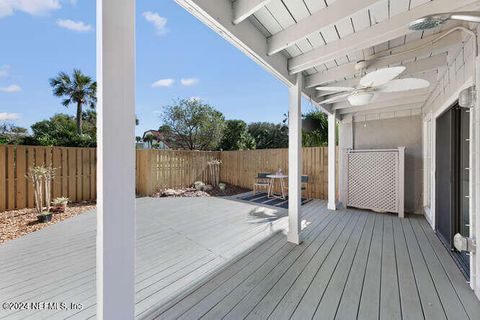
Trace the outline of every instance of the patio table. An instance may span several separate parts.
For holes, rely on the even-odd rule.
[[[285,181],[288,177],[287,175],[279,174],[273,174],[271,175],[267,175],[267,178],[271,179],[270,180],[270,186],[268,194],[268,198],[269,197],[279,198],[285,200],[286,198],[286,192]],[[273,190],[275,185],[275,181],[276,181],[278,180],[280,184],[281,194],[280,196],[274,194]]]

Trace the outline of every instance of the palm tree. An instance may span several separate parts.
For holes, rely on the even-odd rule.
[[[53,94],[58,97],[64,97],[62,103],[66,108],[71,104],[76,104],[77,108],[76,116],[77,128],[77,132],[80,136],[82,133],[82,110],[84,105],[88,105],[94,110],[97,101],[96,94],[96,89],[97,85],[95,81],[93,81],[91,77],[85,75],[78,69],[74,69],[73,73],[71,78],[66,72],[61,72],[54,78],[50,79],[50,84],[53,89]]]
[[[156,139],[154,135],[150,133],[149,133],[143,138],[144,142],[147,142],[148,147],[151,148],[152,148],[153,143]]]

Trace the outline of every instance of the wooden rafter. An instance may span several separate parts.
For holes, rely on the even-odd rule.
[[[297,73],[353,52],[386,42],[411,32],[408,28],[408,23],[423,16],[436,12],[455,11],[463,8],[468,5],[478,5],[478,1],[472,0],[435,0],[405,12],[396,15],[389,19],[338,40],[295,57],[289,59],[289,72],[293,74]]]

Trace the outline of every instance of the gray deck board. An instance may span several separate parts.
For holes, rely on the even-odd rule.
[[[433,320],[436,319],[446,319],[446,314],[435,287],[434,281],[431,276],[420,248],[409,220],[406,219],[401,221],[405,236],[408,250],[409,252],[419,294],[421,304],[425,319]]]
[[[466,281],[464,277],[459,273],[454,261],[450,257],[448,253],[444,248],[439,240],[431,231],[428,227],[428,222],[424,219],[418,221],[421,224],[428,239],[443,267],[463,305],[470,319],[474,319],[480,315],[480,305],[476,297],[472,295],[469,287],[465,285]]]
[[[421,227],[416,219],[410,219],[410,223],[411,223],[421,250],[424,256],[426,264],[434,281],[435,286],[445,311],[447,318],[460,320],[465,319],[469,319],[464,308],[449,279],[443,268],[441,263],[438,259],[428,241]]]
[[[393,319],[391,320],[401,319],[402,316],[401,311],[401,303],[399,291],[399,286],[397,266],[394,238],[392,216],[387,214],[384,219],[383,241],[382,250],[381,277],[380,302],[380,318],[385,319]]]
[[[370,246],[373,234],[373,230],[375,222],[375,215],[368,215],[368,219],[354,259],[352,263],[350,272],[342,294],[341,299],[337,306],[336,319],[356,319],[363,286],[363,281],[370,250]]]
[[[137,200],[136,305],[136,314],[139,319],[345,319],[475,319],[480,313],[480,304],[450,256],[423,217],[415,216],[400,219],[393,215],[351,209],[334,212],[327,210],[324,201],[313,201],[304,206],[304,242],[298,246],[285,242],[286,210],[226,199],[210,198],[176,199],[144,199]],[[73,319],[96,319],[95,276],[95,213],[78,216],[0,246],[0,297],[6,301],[64,301],[82,303],[85,309],[58,312],[44,311],[0,311],[0,319]]]
[[[368,259],[367,267],[363,276],[364,280],[361,298],[360,296],[359,308],[357,317],[361,320],[377,319],[379,318],[380,300],[381,279],[382,259],[383,233],[384,215],[376,215],[375,224],[373,231],[373,236]]]
[[[360,218],[360,222],[356,226],[344,250],[341,257],[338,261],[335,271],[326,289],[323,297],[320,301],[314,316],[314,319],[334,319],[336,314],[340,299],[351,269],[352,263],[359,245],[364,229],[366,225],[367,215],[363,214]]]
[[[341,232],[343,227],[350,217],[341,217],[343,218],[333,220],[333,223],[329,223],[326,227],[320,234],[316,233],[310,234],[315,237],[311,239],[305,239],[303,245],[297,247],[297,251],[289,257],[288,257],[279,265],[257,286],[242,300],[231,310],[225,318],[228,319],[237,319],[246,317],[263,297],[268,294],[273,294],[269,296],[275,299],[275,294],[279,293],[289,287],[284,284],[292,281],[289,281],[296,276],[313,257],[318,251],[318,247],[322,248],[327,242],[330,236],[335,237],[336,234]],[[266,304],[268,307],[268,299]],[[254,312],[251,316],[255,316]],[[263,309],[260,307],[259,311]],[[293,260],[293,263],[289,263]]]
[[[395,245],[395,251],[397,267],[400,299],[400,305],[402,312],[402,317],[407,320],[409,319],[414,320],[423,318],[423,312],[417,287],[417,285],[410,258],[406,243],[405,236],[400,219],[393,219],[393,230]]]
[[[335,270],[339,260],[343,253],[347,243],[356,229],[357,224],[361,215],[353,215],[353,216],[337,238],[333,237],[334,241],[326,247],[327,256],[323,261],[314,274],[314,277],[306,290],[292,315],[291,319],[311,319],[314,315],[316,308],[322,299]]]

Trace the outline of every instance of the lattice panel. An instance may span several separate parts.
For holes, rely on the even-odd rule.
[[[366,152],[354,152],[348,153],[348,178],[347,205],[354,207],[389,212],[398,212],[399,206],[399,192],[398,187],[399,181],[399,163],[398,152],[392,151],[382,151],[374,152],[368,151]]]

